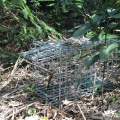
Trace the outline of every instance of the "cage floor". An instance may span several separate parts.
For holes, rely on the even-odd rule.
[[[67,99],[68,100],[75,100],[76,98],[80,98],[85,96],[89,96],[93,93],[92,92],[93,87],[89,86],[89,89],[86,85],[88,84],[84,84],[84,83],[75,87],[75,84],[73,84],[73,82],[76,83],[74,82],[76,81],[66,81],[68,82],[64,82],[60,84],[50,85],[48,89],[46,86],[40,86],[35,88],[37,89],[34,89],[34,92],[44,100],[42,101],[46,101],[46,99],[50,102],[54,104],[58,104],[63,100]],[[118,86],[117,85],[112,83],[113,82],[108,81],[104,81],[104,88],[105,88],[104,90],[108,89],[106,88],[110,89],[114,89]],[[96,80],[98,81],[96,85],[97,88],[100,88],[101,86],[101,81],[100,79]],[[90,82],[87,83],[90,85]],[[92,82],[91,85],[93,84]]]

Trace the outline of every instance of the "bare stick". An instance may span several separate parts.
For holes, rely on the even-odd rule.
[[[18,67],[19,61],[20,60],[17,60],[11,73],[8,79],[7,83],[0,88],[0,91],[9,84],[12,78],[12,77],[16,71]],[[22,64],[23,59],[21,62]]]
[[[84,120],[86,120],[86,119],[82,110],[81,109],[79,104],[77,104],[78,107],[82,115]]]
[[[94,97],[95,85],[96,77],[96,73],[95,71],[94,77],[93,86],[92,99],[93,101]]]

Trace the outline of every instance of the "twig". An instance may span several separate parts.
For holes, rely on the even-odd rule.
[[[82,110],[81,109],[79,104],[77,104],[78,107],[81,113],[84,120],[86,120],[86,119]]]
[[[9,84],[12,78],[12,77],[16,71],[18,67],[19,61],[20,60],[17,60],[11,73],[11,74],[8,79],[7,83],[0,88],[0,91]],[[22,61],[19,63],[22,63],[23,59]]]
[[[13,109],[12,120],[14,120],[15,111],[14,107]]]
[[[94,97],[95,85],[96,77],[96,73],[95,71],[94,77],[93,86],[92,99],[93,101]]]

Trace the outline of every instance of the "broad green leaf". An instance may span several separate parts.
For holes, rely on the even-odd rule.
[[[98,35],[97,35],[90,39],[90,41],[94,42],[98,41],[102,41],[103,36],[104,35],[100,34]]]
[[[116,18],[120,18],[120,13],[116,14],[111,17]]]
[[[107,39],[115,38],[119,38],[120,37],[116,34],[107,34]],[[103,39],[105,39],[105,35],[104,34]]]
[[[102,15],[96,15],[96,14],[92,17],[92,21],[94,25],[95,24],[99,25],[103,17]]]
[[[36,109],[35,108],[31,108],[28,110],[28,114],[31,115],[36,114]]]
[[[108,51],[107,46],[103,46],[103,47],[100,51],[99,57],[100,55],[100,60],[105,61],[108,57]]]
[[[99,54],[95,55],[89,60],[89,61],[85,63],[85,69],[87,69],[91,66],[96,62],[97,62],[97,61],[99,58]]]
[[[112,44],[108,46],[107,51],[109,52],[115,48],[116,48],[120,45],[117,43],[112,43]]]
[[[111,9],[107,9],[107,12],[109,16],[115,15],[114,14],[118,11],[115,9],[110,8]]]
[[[28,17],[29,13],[26,7],[24,7],[23,11],[22,9],[24,16],[24,18],[28,20]]]
[[[87,24],[82,25],[79,29],[75,31],[73,36],[74,38],[78,38],[82,36],[88,32],[91,28],[91,24],[89,23],[85,23]]]

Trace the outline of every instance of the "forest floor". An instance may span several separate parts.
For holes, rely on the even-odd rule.
[[[49,104],[43,104],[40,97],[38,97],[31,89],[31,91],[27,89],[28,87],[32,86],[35,82],[31,73],[30,68],[28,72],[27,70],[30,64],[24,65],[20,65],[16,63],[17,64],[8,68],[0,68],[1,73],[0,78],[0,120],[51,120],[120,120],[120,85],[119,87],[111,91],[104,92],[104,98],[103,100],[100,94],[95,95],[93,100],[91,96],[85,97],[71,101],[64,100],[60,109],[57,107],[48,103]]]

